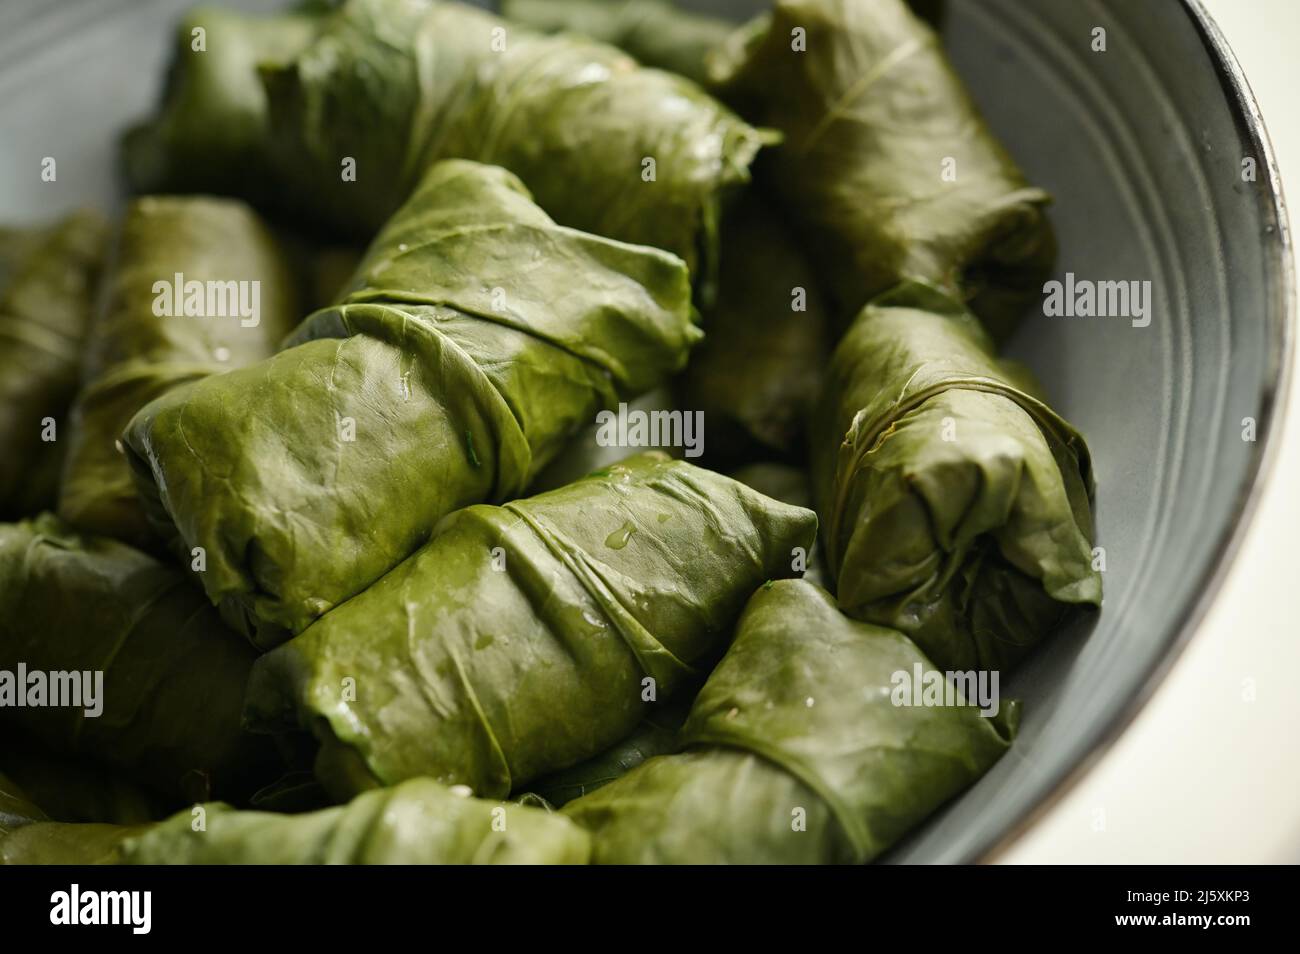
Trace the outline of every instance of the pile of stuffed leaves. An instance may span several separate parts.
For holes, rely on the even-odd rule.
[[[281,55],[301,40],[295,29],[275,26],[282,45],[266,56],[259,22],[242,20],[224,45],[196,54],[186,34],[176,55],[174,90],[158,120],[126,142],[136,188],[202,188],[209,177],[190,178],[185,158],[211,144],[214,131],[185,132],[208,117],[238,133],[209,151],[200,173],[214,165],[239,168],[248,156],[269,156],[280,205],[367,241],[413,191],[431,163],[444,158],[470,159],[502,166],[520,176],[549,215],[566,225],[621,240],[659,247],[677,253],[706,282],[715,259],[720,208],[724,194],[748,180],[748,166],[767,138],[682,77],[640,67],[618,49],[575,36],[546,36],[460,3],[420,0],[349,0],[313,22],[310,42],[292,55]],[[212,75],[238,74],[239,109],[231,111],[233,95],[214,93],[186,75],[193,69]],[[248,64],[256,63],[265,98],[254,94]],[[230,57],[221,67],[208,62],[209,57]]]
[[[299,318],[295,297],[295,280],[276,241],[254,213],[239,201],[194,197],[148,197],[134,201],[126,212],[113,263],[106,277],[107,301],[91,323],[84,346],[82,390],[73,408],[68,449],[58,505],[59,515],[79,528],[147,547],[152,540],[119,439],[133,415],[152,399],[181,384],[270,357]],[[208,294],[209,283],[218,283],[218,294]],[[184,300],[173,301],[187,287]],[[177,305],[192,306],[176,314]]]
[[[653,757],[615,781],[566,805],[563,812],[593,832],[593,862],[607,864],[648,863],[860,863],[874,858],[935,809],[980,777],[1008,748],[1018,720],[1018,705],[1003,705],[988,715],[959,696],[953,706],[899,705],[895,698],[896,674],[931,673],[935,668],[909,639],[896,632],[846,618],[825,591],[803,581],[781,581],[759,588],[743,612],[733,643],[700,692],[681,731],[682,754]]]
[[[230,621],[267,649],[358,593],[423,544],[440,517],[474,502],[508,500],[520,493],[570,436],[599,410],[649,388],[680,368],[697,337],[686,270],[679,258],[653,248],[631,246],[557,226],[532,202],[519,180],[502,168],[449,160],[431,167],[419,190],[372,244],[342,302],[306,318],[282,353],[267,361],[175,389],[143,409],[129,425],[125,443],[150,512],[182,552],[204,551],[203,585]]]
[[[773,501],[726,477],[649,452],[550,493],[496,507],[474,505],[447,518],[427,546],[360,595],[327,614],[304,633],[257,661],[248,689],[247,724],[275,730],[297,723],[314,731],[322,744],[316,772],[335,796],[424,775],[445,784],[464,784],[482,796],[502,797],[532,780],[597,754],[631,732],[655,701],[665,701],[693,682],[721,651],[746,598],[764,581],[796,575],[795,564],[812,545],[817,523],[812,512]]]
[[[39,229],[0,229],[0,517],[0,579],[0,864],[860,864],[877,858],[991,770],[1015,739],[1021,706],[999,697],[999,678],[1082,608],[1101,605],[1105,551],[1094,546],[1091,452],[1026,369],[998,354],[1054,265],[1050,202],[1008,155],[946,58],[937,34],[945,0],[766,0],[770,10],[738,26],[683,0],[499,0],[499,15],[453,0],[299,0],[268,16],[200,6],[179,21],[158,113],[119,141],[130,197],[105,268],[106,225],[88,212]]]

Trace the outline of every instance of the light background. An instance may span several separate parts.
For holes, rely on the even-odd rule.
[[[1138,717],[1096,765],[996,860],[1011,863],[1221,863],[1300,862],[1300,628],[1300,388],[1293,380],[1269,475],[1255,515],[1221,591],[1182,657]],[[1292,203],[1300,203],[1300,69],[1294,50],[1300,35],[1300,0],[1202,0],[1233,48],[1258,99]],[[1298,211],[1291,205],[1293,229]]]

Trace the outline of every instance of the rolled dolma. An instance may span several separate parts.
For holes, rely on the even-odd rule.
[[[59,515],[77,527],[147,548],[154,540],[138,500],[119,437],[138,409],[178,385],[270,357],[301,316],[297,311],[295,278],[275,239],[250,208],[235,200],[183,197],[147,197],[134,201],[126,212],[114,261],[108,272],[106,302],[91,323],[84,348],[82,388],[71,414],[69,442],[58,506]]]
[[[235,194],[260,202],[273,202],[278,192],[269,148],[270,136],[267,97],[259,70],[270,64],[286,62],[303,50],[314,37],[320,16],[297,12],[268,16],[255,16],[211,6],[200,6],[188,12],[176,25],[173,43],[174,59],[168,72],[159,116],[129,131],[123,141],[123,162],[127,177],[137,193],[173,192]]]
[[[477,799],[421,778],[387,789],[362,794],[346,805],[291,816],[264,812],[238,811],[220,802],[186,809],[157,825],[131,827],[31,823],[0,838],[0,864],[77,864],[102,862],[133,864],[585,864],[591,847],[588,834],[563,816],[534,808]]]
[[[788,457],[803,449],[804,425],[816,398],[829,349],[823,297],[804,253],[776,211],[756,194],[749,194],[724,216],[723,254],[716,301],[703,312],[704,341],[694,352],[678,386],[679,402],[684,410],[701,412],[708,426],[709,462],[734,463],[774,452]]]
[[[750,592],[766,580],[793,575],[794,550],[811,546],[817,524],[812,512],[771,501],[729,478],[648,452],[550,493],[504,505],[468,507],[447,519],[427,546],[375,584],[257,663],[248,689],[246,723],[272,729],[295,722],[315,732],[322,745],[316,772],[336,796],[421,775],[486,796],[501,797],[537,778],[597,754],[633,731],[654,701],[667,701],[718,654]]]
[[[1093,566],[1092,476],[1089,451],[1083,438],[1043,402],[1027,370],[996,358],[987,335],[970,312],[937,291],[915,284],[900,289],[863,310],[834,353],[814,429],[815,490],[825,530],[822,542],[841,607],[850,615],[901,630],[943,669],[1002,668],[1013,665],[1076,604],[1101,604],[1101,576]]]
[[[106,237],[106,226],[97,214],[82,211],[49,228],[10,233],[4,244],[0,281],[0,519],[27,515],[54,504],[62,458],[62,421],[76,393],[81,344],[89,316]]]
[[[78,534],[49,514],[0,529],[0,724],[27,736],[45,753],[80,758],[118,769],[127,776],[175,798],[239,795],[265,776],[276,757],[269,740],[241,732],[240,707],[254,653],[237,635],[226,630],[199,590],[178,571],[116,541]]]
[[[183,551],[203,550],[202,584],[232,622],[266,648],[303,629],[324,612],[360,592],[424,543],[441,516],[472,503],[515,498],[579,426],[622,398],[648,389],[681,367],[699,332],[693,325],[687,269],[678,258],[656,249],[631,246],[557,226],[533,203],[516,177],[500,168],[449,160],[431,168],[420,189],[374,241],[342,303],[308,317],[291,338],[287,350],[264,362],[172,390],[140,411],[127,429],[125,444],[151,515]]]
[[[295,213],[368,241],[415,188],[428,165],[441,158],[464,158],[500,165],[519,175],[549,214],[562,224],[618,239],[673,251],[693,268],[702,254],[701,279],[711,274],[720,199],[729,188],[748,180],[747,168],[766,138],[684,78],[640,67],[618,49],[574,36],[548,37],[465,5],[414,0],[348,0],[320,23],[312,41],[292,59],[263,61],[259,67],[268,98],[269,141],[279,202]],[[186,178],[175,141],[156,138],[151,144],[128,143],[132,152],[159,150],[131,164],[167,170],[164,178]],[[201,122],[208,108],[198,96],[185,102],[186,121]],[[173,67],[181,73],[195,65],[186,40]],[[159,124],[177,126],[180,106],[168,101]],[[214,149],[210,162],[235,158]],[[243,67],[250,53],[231,53]],[[212,47],[204,57],[227,55]]]
[[[1018,706],[1003,704],[988,718],[956,691],[953,705],[902,705],[898,677],[942,678],[918,648],[902,634],[843,617],[828,593],[804,581],[781,581],[759,589],[744,610],[732,646],[703,687],[682,730],[683,754],[654,757],[614,782],[565,806],[564,813],[592,832],[595,863],[862,863],[877,856],[942,804],[979,778],[1008,748],[1017,722]]]
[[[707,82],[706,53],[727,40],[736,26],[733,22],[683,9],[669,0],[503,0],[501,11],[505,17],[545,33],[578,33],[623,49],[641,64],[679,74],[703,85]]]
[[[771,15],[743,31],[711,61],[714,79],[749,119],[781,130],[784,143],[771,153],[767,179],[805,235],[844,316],[852,315],[870,299],[905,279],[927,280],[965,299],[998,339],[1011,332],[1025,306],[1037,297],[1055,258],[1055,241],[1044,211],[1050,196],[1031,185],[993,135],[943,53],[936,34],[900,0],[778,0]]]

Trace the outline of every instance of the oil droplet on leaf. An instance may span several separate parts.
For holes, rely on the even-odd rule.
[[[631,521],[627,521],[620,528],[609,535],[605,541],[605,546],[612,549],[621,550],[626,546],[637,529]]]

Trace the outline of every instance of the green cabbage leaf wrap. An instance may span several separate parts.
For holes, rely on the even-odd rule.
[[[954,705],[895,705],[896,673],[941,675],[911,641],[899,633],[844,617],[828,593],[804,581],[780,581],[756,591],[743,613],[732,645],[702,689],[680,734],[684,752],[650,759],[617,780],[566,805],[562,812],[592,832],[594,863],[758,864],[862,863],[879,855],[937,808],[982,776],[1008,748],[1018,721],[1019,705],[1003,703],[988,717],[958,693]]]
[[[106,243],[107,226],[95,212],[78,212],[52,226],[7,231],[0,243],[0,449],[0,520],[27,516],[54,505],[66,441],[62,441],[63,420],[76,394],[82,341],[91,315],[94,291]]]
[[[81,391],[73,407],[58,507],[58,515],[76,527],[145,548],[154,543],[119,438],[134,414],[149,401],[181,384],[270,357],[299,320],[294,275],[274,238],[253,211],[239,201],[198,197],[146,197],[133,201],[125,214],[114,258],[107,272],[107,299],[91,322],[84,348]],[[202,299],[193,298],[186,308],[197,281]],[[174,284],[186,295],[177,302]]]
[[[57,824],[35,820],[0,837],[0,864],[130,864],[275,865],[298,864],[585,864],[591,847],[588,834],[563,816],[532,807],[476,799],[422,778],[361,795],[347,804],[298,815],[238,810],[219,802],[186,809],[159,824],[135,826]],[[4,782],[0,775],[0,818],[5,817]]]
[[[273,740],[242,732],[239,711],[255,652],[222,624],[216,612],[181,572],[116,541],[76,533],[50,514],[16,524],[0,524],[0,700],[0,726],[27,739],[43,753],[99,763],[172,798],[238,797],[263,778],[279,758]],[[51,706],[55,673],[90,676],[92,688],[101,672],[96,715],[92,704]],[[33,672],[45,675],[46,704],[35,706]],[[17,705],[19,692],[29,704]]]
[[[941,669],[957,670],[1011,667],[1059,623],[1073,605],[1101,605],[1102,579],[1093,563],[1092,470],[1084,438],[1044,403],[1027,369],[997,358],[980,323],[957,303],[932,288],[910,284],[876,301],[859,315],[832,358],[814,428],[814,485],[825,532],[821,541],[841,606],[849,615],[904,631]]]
[[[503,797],[533,780],[598,754],[629,734],[656,702],[667,701],[699,678],[722,649],[749,594],[767,579],[792,576],[793,550],[811,546],[817,528],[814,513],[770,500],[728,478],[651,451],[557,490],[501,506],[476,505],[451,515],[424,548],[357,597],[332,611],[297,638],[259,659],[249,685],[245,721],[250,727],[274,730],[294,723],[313,731],[321,743],[316,772],[334,797],[419,776],[470,787],[477,795]]]
[[[685,265],[666,251],[628,245],[557,226],[534,204],[516,177],[500,168],[452,159],[431,168],[421,187],[371,246],[342,302],[307,318],[280,353],[269,360],[172,390],[143,409],[128,426],[125,442],[148,513],[176,548],[206,557],[200,581],[231,623],[268,649],[371,584],[425,543],[440,517],[472,503],[512,499],[595,413],[664,380],[681,368],[700,333],[695,326]]]
[[[470,159],[505,167],[520,176],[545,210],[563,225],[676,253],[706,285],[716,259],[717,225],[724,194],[748,181],[748,166],[769,136],[758,132],[683,77],[641,67],[616,48],[575,36],[547,36],[465,5],[424,0],[349,0],[323,19],[313,20],[311,41],[293,56],[264,55],[257,48],[273,29],[245,19],[223,45],[195,54],[189,37],[182,34],[173,67],[181,93],[167,100],[156,124],[170,135],[139,134],[125,145],[137,188],[149,189],[153,181],[189,182],[184,156],[199,142],[209,146],[207,165],[237,162],[248,154],[270,157],[278,205],[368,241],[418,185],[425,170],[440,158]],[[191,88],[185,74],[197,69],[204,74],[239,73],[240,108],[228,116],[230,92]],[[259,143],[232,135],[224,152],[209,128],[191,135],[183,131],[207,118],[210,101],[219,125],[263,130]],[[254,63],[266,98],[259,99],[246,89],[249,63]],[[209,57],[229,57],[231,62],[214,66]]]
[[[942,51],[937,35],[900,0],[777,0],[772,13],[738,32],[711,60],[712,75],[723,95],[751,120],[781,131],[783,144],[771,153],[765,181],[780,195],[790,216],[800,225],[844,317],[851,316],[872,298],[908,278],[928,281],[965,300],[999,340],[1010,333],[1027,305],[1038,297],[1054,262],[1056,245],[1045,211],[1050,196],[1031,185],[990,130]]]

